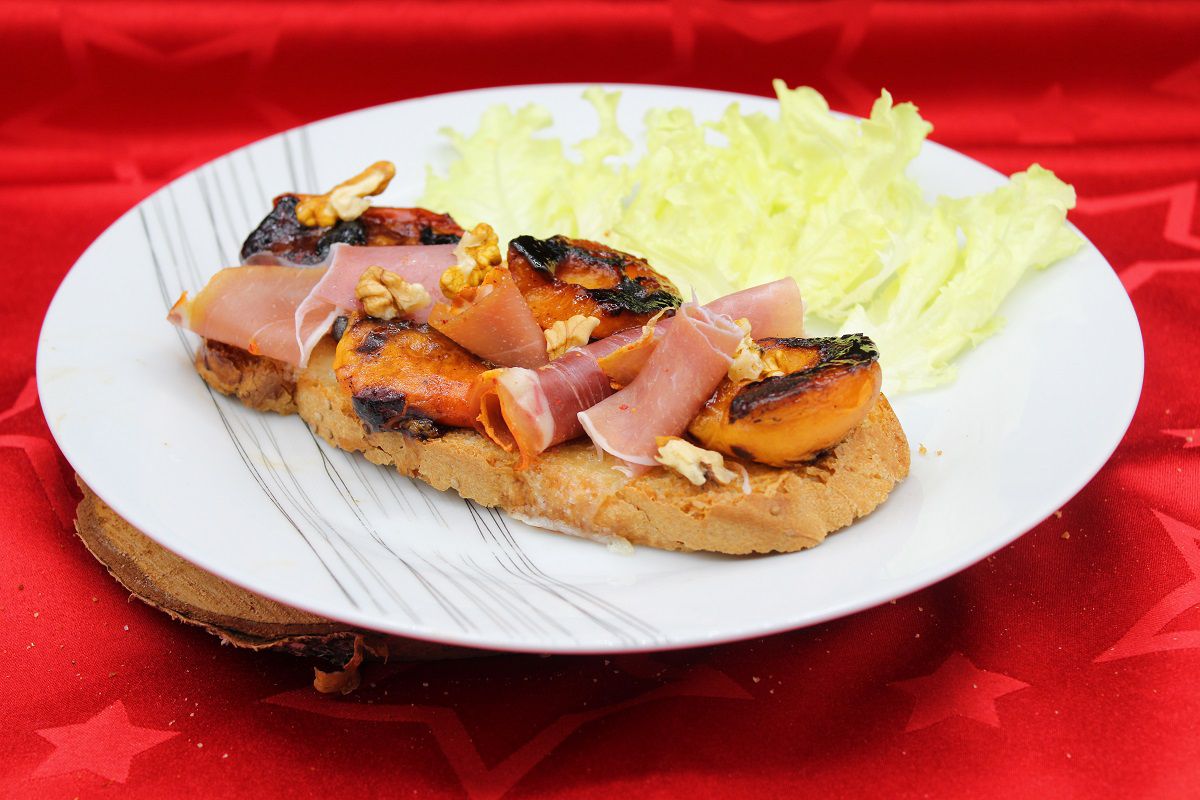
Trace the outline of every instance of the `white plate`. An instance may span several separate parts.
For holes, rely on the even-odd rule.
[[[421,190],[426,163],[443,168],[452,155],[438,128],[472,129],[488,104],[543,102],[560,122],[555,132],[573,140],[589,134],[594,118],[580,98],[583,85],[496,88],[423,98],[347,114],[274,136],[224,156],[175,181],[121,217],[84,253],[62,284],[46,316],[38,354],[38,383],[45,415],[64,454],[87,483],[123,517],[166,547],[217,575],[284,603],[372,629],[433,640],[501,649],[549,652],[615,652],[701,645],[779,631],[838,617],[904,595],[967,567],[1021,535],[1073,496],[1102,466],[1127,428],[1139,395],[1144,364],[1139,328],[1129,300],[1105,259],[1093,246],[1023,283],[1003,307],[1008,327],[961,360],[958,382],[943,390],[894,398],[913,448],[924,442],[929,454],[913,456],[912,474],[876,512],[807,553],[744,558],[661,552],[644,547],[625,557],[593,543],[535,529],[324,445],[297,418],[255,413],[208,390],[190,366],[194,342],[164,322],[166,310],[183,289],[197,289],[221,266],[235,263],[240,243],[281,192],[321,190],[375,158],[391,158],[399,170],[383,203],[412,204]],[[635,131],[650,106],[681,105],[714,119],[732,99],[773,114],[774,100],[689,89],[625,85],[621,123]],[[989,168],[936,144],[925,145],[912,172],[929,192],[960,195],[994,188],[1002,178]]]

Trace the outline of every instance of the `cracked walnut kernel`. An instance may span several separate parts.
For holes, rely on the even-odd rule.
[[[440,283],[441,290],[446,297],[453,298],[467,288],[482,285],[487,272],[502,263],[497,234],[491,226],[481,221],[464,235],[455,249],[456,264],[446,270],[441,276]]]
[[[544,329],[548,359],[553,360],[564,354],[573,347],[582,347],[588,343],[594,330],[600,325],[600,319],[593,316],[574,315],[566,321],[558,320],[550,328]]]
[[[356,295],[361,302],[367,314],[378,319],[390,320],[430,305],[431,297],[421,284],[407,282],[402,277],[379,266],[371,266],[361,276],[355,290]]]
[[[362,215],[371,205],[367,198],[382,193],[395,175],[395,166],[389,161],[379,161],[372,164],[360,173],[336,186],[327,193],[319,195],[300,195],[301,199],[296,208],[297,219],[302,225],[326,227],[334,225],[339,221],[352,221]]]

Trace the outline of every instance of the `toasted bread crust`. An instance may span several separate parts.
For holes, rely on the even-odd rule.
[[[808,548],[877,507],[909,470],[909,447],[901,426],[886,398],[881,395],[864,422],[832,450],[810,465],[786,469],[747,464],[751,493],[745,493],[740,485],[693,485],[670,470],[654,470],[632,481],[613,469],[614,460],[600,457],[592,444],[578,440],[548,450],[527,470],[516,469],[518,458],[472,430],[452,430],[436,440],[421,441],[399,433],[366,433],[332,371],[333,343],[323,342],[294,384],[295,409],[316,433],[340,449],[361,452],[375,464],[389,465],[440,490],[452,489],[481,505],[498,507],[541,525],[597,537],[618,536],[630,542],[665,549],[739,554],[794,551]],[[243,359],[239,362],[247,373],[276,369]],[[237,384],[251,386],[268,379],[245,374]]]
[[[295,368],[266,356],[255,356],[242,349],[211,340],[204,340],[196,354],[194,364],[199,374],[212,388],[225,395],[235,397],[248,407],[256,410],[287,414],[296,413],[295,395],[296,387]]]

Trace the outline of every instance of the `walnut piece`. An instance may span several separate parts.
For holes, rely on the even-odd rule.
[[[739,477],[737,473],[725,467],[723,456],[719,453],[701,448],[683,439],[676,437],[659,437],[655,440],[658,445],[658,455],[654,458],[658,463],[677,472],[693,484],[699,486],[711,479],[721,484],[727,484]]]
[[[440,281],[441,290],[446,297],[453,298],[466,288],[481,285],[487,272],[502,263],[497,234],[491,226],[481,221],[472,230],[465,233],[454,251],[457,263],[442,274]]]
[[[384,320],[390,320],[402,315],[406,315],[431,304],[430,294],[420,283],[408,283],[402,277],[379,266],[370,266],[361,276],[356,287],[356,295],[363,304],[364,309],[369,316]]]
[[[580,347],[587,344],[591,337],[592,332],[600,325],[600,319],[593,316],[574,315],[566,321],[558,320],[549,328],[544,330],[548,359],[553,360],[564,354],[573,347]]]
[[[735,382],[755,381],[784,374],[772,353],[763,351],[752,339],[750,322],[745,317],[734,321],[743,330],[744,335],[735,352],[727,373],[729,379]]]
[[[395,166],[389,161],[378,161],[368,167],[357,175],[339,184],[323,195],[300,195],[301,199],[296,208],[297,219],[302,225],[327,227],[336,224],[339,220],[350,221],[357,219],[371,206],[368,197],[378,195],[384,191],[395,174]]]

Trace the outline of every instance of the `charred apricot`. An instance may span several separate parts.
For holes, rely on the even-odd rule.
[[[476,378],[488,368],[486,364],[442,334],[425,325],[397,319],[386,321],[357,314],[349,318],[339,339],[333,367],[340,384],[350,393],[355,410],[366,426],[373,431],[402,431],[423,439],[437,436],[443,427],[474,427],[477,412],[468,401],[469,391]]]
[[[509,268],[538,323],[544,329],[575,316],[596,317],[601,322],[591,335],[596,340],[619,330],[642,325],[661,310],[677,308],[681,302],[679,292],[671,282],[652,268],[645,260],[595,242],[558,236],[543,240],[521,235],[510,242],[507,255]]]
[[[865,335],[857,334],[839,337],[762,339],[757,342],[767,360],[784,373],[754,381],[724,380],[687,430],[703,447],[733,456],[783,468],[805,462],[838,443],[866,417],[880,391],[881,376],[876,345]]]

